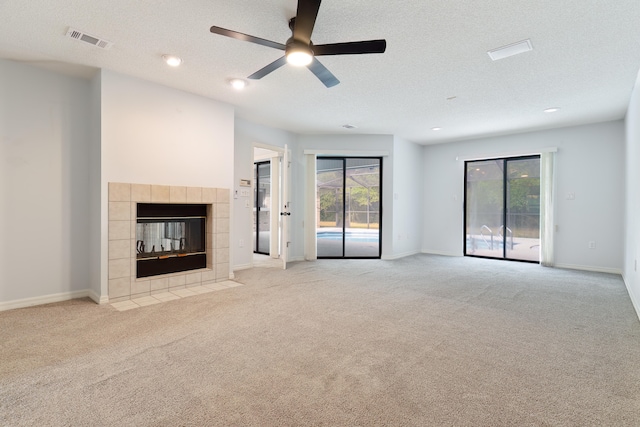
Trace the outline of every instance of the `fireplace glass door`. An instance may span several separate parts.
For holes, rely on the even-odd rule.
[[[205,226],[206,214],[206,206],[200,205],[142,204],[138,204],[138,215],[136,227],[136,251],[137,267],[136,277],[146,277],[196,269],[206,267]]]

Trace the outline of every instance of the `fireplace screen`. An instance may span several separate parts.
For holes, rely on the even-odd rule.
[[[201,268],[206,266],[205,232],[206,212],[206,205],[147,204],[138,204],[138,215],[136,227],[136,238],[137,278]]]
[[[164,221],[160,221],[149,219],[139,219],[136,228],[136,242],[137,258],[142,259],[151,257],[176,256],[182,256],[192,253],[205,252],[203,237],[203,225],[204,219],[197,219],[189,218],[187,219],[172,219]]]

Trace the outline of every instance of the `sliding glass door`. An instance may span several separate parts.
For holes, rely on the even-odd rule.
[[[316,229],[318,258],[380,258],[381,247],[380,242],[381,190],[382,158],[318,157],[317,162],[317,206],[318,212]]]
[[[528,156],[524,157],[483,160],[465,162],[465,232],[464,255],[535,262],[539,262],[540,256],[540,156]]]

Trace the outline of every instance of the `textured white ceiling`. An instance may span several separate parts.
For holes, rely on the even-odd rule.
[[[297,0],[108,0],[0,0],[0,56],[85,76],[95,68],[105,68],[233,104],[240,118],[299,133],[368,133],[393,134],[411,141],[426,144],[514,132],[618,119],[623,118],[640,66],[640,0],[599,1],[595,0],[448,0],[323,0],[312,38],[315,44],[385,38],[388,50],[384,54],[320,57],[321,61],[342,83],[327,90],[308,69],[284,66],[259,81],[251,81],[243,92],[235,92],[227,83],[230,78],[246,77],[282,55],[281,51],[209,33],[210,26],[215,25],[283,43],[289,38],[288,19],[295,15]],[[487,50],[529,38],[535,50],[496,62],[489,60]],[[114,42],[111,50],[102,50],[64,36],[69,26]],[[160,58],[165,52],[183,57],[184,65],[176,69],[167,67]],[[546,114],[541,111],[548,107],[561,107],[558,113]],[[358,126],[351,131],[341,127],[346,123]]]

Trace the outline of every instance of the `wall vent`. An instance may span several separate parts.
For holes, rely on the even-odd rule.
[[[70,37],[70,38],[82,41],[103,49],[109,49],[112,47],[113,43],[106,40],[69,27],[66,36]]]

